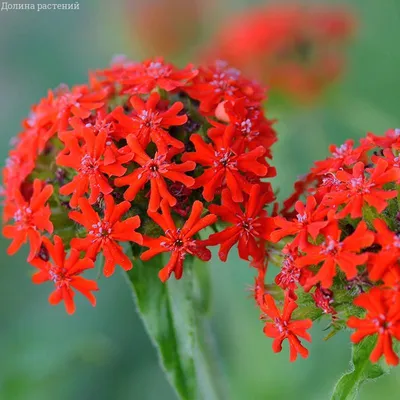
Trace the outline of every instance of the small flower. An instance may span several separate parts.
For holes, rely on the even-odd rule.
[[[148,210],[154,212],[158,210],[161,200],[165,199],[171,207],[175,206],[177,202],[176,198],[170,193],[166,179],[168,179],[173,182],[180,182],[189,187],[193,185],[195,181],[192,177],[186,175],[185,172],[192,171],[196,166],[195,162],[189,161],[178,164],[171,162],[166,154],[161,154],[157,153],[151,159],[143,149],[138,140],[134,135],[129,135],[127,138],[128,145],[133,155],[133,160],[141,166],[131,173],[120,178],[115,179],[114,183],[118,187],[129,185],[128,189],[124,192],[124,198],[129,201],[134,200],[137,194],[144,186],[148,182],[150,182],[150,200]]]
[[[40,256],[32,260],[31,264],[39,270],[33,275],[32,279],[35,284],[40,284],[49,281],[53,281],[55,286],[55,291],[50,295],[49,300],[50,304],[55,305],[63,301],[68,314],[72,314],[75,312],[74,293],[73,289],[77,290],[85,296],[94,307],[96,304],[96,300],[92,292],[98,290],[97,282],[89,280],[80,276],[85,270],[94,268],[94,264],[92,260],[87,257],[81,258],[79,251],[72,249],[67,259],[62,239],[58,236],[54,236],[54,244],[47,238],[42,239],[49,254],[53,261],[43,260]]]
[[[232,67],[225,62],[220,60],[205,68],[200,68],[199,73],[193,80],[193,84],[187,89],[190,96],[200,101],[200,110],[205,113],[212,113],[221,102],[225,100],[236,100],[245,96],[248,105],[254,105],[260,103],[264,97],[264,91],[259,84],[243,77],[238,69]]]
[[[150,248],[141,255],[141,259],[146,261],[161,253],[167,252],[171,253],[171,258],[165,267],[159,271],[160,281],[165,282],[170,276],[174,272],[176,279],[181,279],[183,272],[183,262],[187,254],[197,257],[203,261],[208,261],[211,257],[211,253],[205,246],[204,242],[193,238],[198,232],[215,223],[217,219],[216,215],[210,214],[202,218],[200,217],[203,210],[203,204],[199,201],[194,202],[190,216],[181,228],[177,228],[171,216],[170,208],[166,202],[162,200],[161,205],[162,214],[160,214],[149,211],[149,216],[164,230],[164,234],[158,238],[143,237],[143,245]]]
[[[4,211],[5,222],[11,219],[15,220],[13,224],[4,226],[2,233],[7,238],[12,239],[12,242],[7,251],[9,255],[14,255],[27,240],[30,244],[30,252],[28,257],[28,261],[32,260],[39,251],[42,241],[42,233],[46,232],[53,233],[53,225],[50,220],[51,212],[49,205],[46,205],[53,192],[53,188],[50,184],[43,187],[41,180],[35,180],[33,184],[33,193],[28,201],[24,198],[20,191],[16,191],[14,197],[13,201],[7,202]]]
[[[373,254],[371,256],[369,264],[369,278],[375,281],[380,280],[385,273],[400,257],[400,236],[389,229],[386,223],[382,220],[376,219],[373,224],[377,232],[375,236],[375,242],[381,246],[379,253]]]
[[[193,161],[203,166],[204,170],[203,174],[197,178],[193,188],[198,188],[203,187],[203,196],[206,201],[211,201],[214,199],[216,192],[226,186],[230,191],[232,198],[236,203],[244,201],[243,192],[250,193],[252,185],[243,173],[247,172],[251,172],[260,177],[266,177],[270,171],[272,177],[275,173],[265,164],[258,161],[265,154],[265,149],[261,146],[245,153],[242,152],[238,153],[231,145],[234,133],[234,126],[228,125],[222,138],[218,140],[214,139],[214,145],[206,143],[200,135],[194,133],[190,138],[195,147],[196,151],[192,153],[185,153],[182,157],[182,161]]]
[[[400,341],[400,300],[397,296],[397,301],[393,304],[387,301],[387,294],[391,293],[385,289],[373,288],[369,292],[361,294],[355,299],[354,304],[365,309],[366,313],[365,318],[361,319],[351,315],[348,321],[348,326],[357,331],[352,334],[351,339],[354,343],[358,343],[367,336],[378,334],[378,340],[376,345],[370,356],[371,362],[377,362],[383,354],[388,365],[397,365],[399,362],[399,358],[394,351],[392,345],[393,337]]]
[[[268,192],[262,194],[259,185],[254,185],[251,190],[248,201],[244,205],[244,212],[239,205],[232,200],[229,190],[224,189],[222,193],[222,206],[210,205],[210,212],[220,217],[222,221],[228,222],[231,226],[217,233],[211,235],[207,242],[212,245],[221,244],[219,256],[222,261],[226,261],[229,252],[233,245],[238,244],[238,250],[240,258],[247,260],[251,257],[256,261],[264,258],[265,250],[265,245],[262,239],[267,240],[274,226],[272,219],[267,217],[267,213],[262,211],[266,203],[271,200]]]
[[[116,109],[113,113],[114,118],[118,121],[122,128],[135,135],[144,149],[151,141],[155,144],[160,152],[167,152],[170,146],[179,149],[183,149],[184,145],[183,143],[169,134],[168,129],[172,126],[180,126],[186,123],[187,119],[187,115],[178,115],[184,106],[181,102],[175,102],[167,111],[160,108],[160,96],[157,92],[153,92],[145,103],[139,96],[134,96],[130,99],[130,103],[135,112],[130,115],[126,115],[121,108]]]
[[[324,240],[319,246],[309,245],[305,251],[307,254],[298,258],[296,262],[297,266],[301,268],[306,266],[315,265],[323,262],[316,275],[308,280],[307,286],[312,286],[319,282],[323,288],[331,288],[335,274],[336,276],[336,266],[339,266],[342,271],[346,274],[347,279],[352,279],[358,274],[357,266],[367,263],[368,257],[368,253],[358,254],[361,250],[371,245],[374,240],[374,234],[369,231],[365,222],[361,221],[354,232],[342,241],[340,240],[341,232],[335,219],[333,220],[323,232]]]
[[[329,206],[335,206],[344,205],[344,208],[338,212],[337,217],[342,218],[349,214],[353,218],[358,218],[362,216],[362,208],[365,203],[376,208],[377,212],[380,213],[387,207],[387,201],[397,196],[397,190],[386,190],[382,187],[388,183],[400,181],[400,169],[396,168],[388,168],[388,164],[384,159],[379,159],[375,167],[367,170],[371,173],[369,177],[365,175],[365,167],[363,163],[359,162],[354,165],[351,174],[343,170],[337,172],[336,177],[341,183],[338,189],[327,194],[325,204]]]
[[[296,303],[287,296],[286,296],[282,312],[279,311],[272,296],[268,294],[264,294],[264,302],[261,306],[261,310],[265,315],[266,322],[264,328],[265,335],[274,339],[272,347],[274,352],[280,352],[282,349],[282,344],[283,340],[287,339],[289,343],[290,353],[290,361],[292,362],[297,359],[297,354],[300,354],[304,358],[308,357],[308,351],[302,344],[298,337],[299,337],[311,342],[311,336],[305,331],[312,327],[312,322],[310,319],[302,320],[292,320],[292,312],[298,307]]]
[[[118,159],[114,164],[105,165],[103,156],[106,148],[107,136],[106,131],[101,131],[96,135],[95,128],[79,125],[75,136],[70,130],[60,135],[60,139],[64,141],[65,147],[57,157],[56,161],[59,166],[72,168],[78,172],[71,181],[60,188],[60,194],[67,196],[72,194],[70,202],[71,207],[76,207],[80,198],[90,190],[89,203],[94,204],[98,199],[101,192],[104,195],[110,194],[113,190],[106,176],[120,176],[124,174],[126,169]]]
[[[292,243],[293,246],[298,245],[301,249],[305,249],[308,245],[308,236],[309,234],[314,241],[321,230],[327,226],[328,222],[324,220],[328,210],[317,206],[317,200],[312,196],[308,196],[306,206],[300,201],[296,202],[295,207],[297,214],[295,218],[291,221],[289,221],[279,215],[274,218],[274,222],[278,229],[271,233],[271,239],[273,242],[277,242],[283,238],[292,235],[296,235]]]
[[[135,231],[140,225],[140,218],[135,216],[122,220],[123,215],[130,209],[130,203],[125,201],[116,205],[112,196],[104,196],[105,205],[104,218],[100,218],[99,214],[95,212],[87,199],[83,198],[79,199],[79,205],[81,212],[73,211],[69,213],[70,219],[85,227],[87,235],[85,238],[74,238],[71,242],[71,246],[80,251],[85,251],[87,256],[91,259],[96,260],[98,254],[102,252],[105,259],[104,272],[105,277],[109,277],[114,273],[116,265],[120,265],[125,270],[130,270],[133,264],[118,242],[134,242],[140,244],[142,243],[142,236]]]

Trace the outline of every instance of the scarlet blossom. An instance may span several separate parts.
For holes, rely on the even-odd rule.
[[[86,228],[86,238],[72,238],[71,246],[80,251],[85,251],[87,256],[95,261],[98,254],[102,251],[105,261],[103,272],[106,277],[110,277],[114,273],[116,265],[120,265],[125,270],[130,270],[132,267],[132,262],[125,253],[119,242],[134,242],[140,244],[142,243],[142,235],[135,231],[140,225],[140,220],[139,216],[135,216],[122,220],[122,218],[130,208],[130,203],[125,201],[116,205],[112,196],[109,195],[104,197],[105,207],[103,219],[93,208],[86,198],[80,198],[78,204],[81,211],[70,211],[69,218]]]
[[[313,173],[318,174],[326,174],[330,172],[335,173],[341,169],[346,167],[350,167],[357,162],[365,158],[365,152],[372,146],[364,146],[354,147],[354,140],[346,140],[343,144],[339,146],[332,145],[328,146],[332,156],[324,160],[315,162],[315,166],[312,170]]]
[[[194,66],[190,64],[184,69],[179,69],[170,63],[166,63],[162,57],[159,57],[139,63],[133,64],[123,67],[122,74],[116,78],[121,82],[123,89],[122,94],[137,94],[150,93],[157,87],[169,92],[179,88],[185,86],[197,76],[198,71]],[[106,72],[110,75],[110,70]]]
[[[196,165],[193,161],[188,161],[178,164],[169,161],[167,154],[162,154],[156,153],[152,159],[143,149],[138,140],[134,135],[129,135],[127,138],[128,145],[133,155],[133,160],[141,166],[131,173],[115,180],[114,184],[118,187],[129,185],[128,189],[124,192],[124,198],[129,201],[132,201],[147,182],[150,182],[150,200],[148,208],[149,211],[156,212],[160,205],[160,200],[165,199],[171,207],[175,206],[177,201],[169,191],[165,178],[175,182],[180,182],[189,187],[193,185],[195,181],[192,177],[185,175],[185,172],[192,171]]]
[[[68,120],[72,115],[81,118],[86,118],[90,116],[92,110],[101,108],[104,104],[104,100],[106,96],[106,92],[102,90],[94,91],[89,90],[86,85],[76,86],[71,90],[65,85],[60,85],[60,87],[56,89],[56,95],[57,109],[59,110],[58,117],[58,130],[65,130],[68,125]]]
[[[265,335],[274,339],[272,348],[274,352],[280,352],[282,349],[282,344],[283,340],[287,339],[289,343],[290,353],[290,362],[296,361],[298,353],[304,358],[308,357],[308,350],[304,347],[299,339],[299,337],[311,342],[311,337],[307,330],[312,327],[312,322],[310,319],[300,320],[292,320],[292,312],[298,307],[296,303],[287,296],[286,296],[282,312],[279,311],[272,296],[268,294],[264,294],[264,303],[260,305],[262,311],[266,316],[266,322],[264,328]]]
[[[390,266],[398,260],[400,256],[400,239],[399,235],[391,231],[383,220],[379,219],[375,219],[373,225],[377,232],[375,238],[376,243],[381,246],[381,250],[377,253],[371,256],[369,274],[370,279],[375,281],[381,279]]]
[[[267,148],[266,156],[271,158],[270,148],[277,140],[273,125],[275,121],[267,120],[259,107],[247,105],[245,96],[234,101],[225,101],[220,103],[217,107],[215,113],[216,117],[220,120],[234,125],[236,129],[235,136],[235,147],[240,150],[250,149],[251,150],[260,146]],[[211,122],[215,128],[209,129],[209,136],[212,138],[223,135],[226,125],[215,122]]]
[[[338,212],[337,217],[342,218],[349,214],[353,218],[357,218],[362,216],[362,206],[366,203],[375,208],[379,214],[386,208],[388,200],[397,196],[397,190],[386,190],[382,187],[388,183],[400,181],[400,169],[396,168],[388,168],[388,164],[384,159],[379,159],[375,167],[365,171],[365,165],[361,162],[357,162],[354,166],[351,173],[341,170],[336,173],[336,178],[340,183],[338,190],[332,191],[327,194],[325,204],[332,206],[336,206],[344,205],[344,208]],[[366,171],[370,172],[370,176],[366,176]]]
[[[360,294],[354,301],[354,304],[365,309],[366,313],[365,317],[361,319],[352,315],[348,321],[347,325],[351,328],[357,330],[351,336],[351,340],[355,343],[359,342],[367,336],[372,335],[377,335],[378,339],[375,347],[370,356],[371,362],[377,362],[381,356],[385,356],[386,362],[390,365],[397,365],[399,362],[399,358],[393,349],[393,337],[400,341],[400,299],[398,298],[394,303],[387,300],[388,290],[377,288],[373,288],[367,293]]]
[[[298,245],[301,249],[305,249],[308,245],[308,235],[315,240],[321,230],[327,226],[328,222],[323,219],[327,213],[327,209],[319,207],[317,207],[317,202],[314,196],[309,196],[305,206],[301,201],[297,201],[295,205],[295,209],[297,212],[296,218],[291,221],[287,221],[284,217],[278,216],[274,217],[274,222],[277,229],[271,233],[271,239],[273,242],[277,242],[283,238],[292,235],[296,235],[291,245],[295,246]]]
[[[249,76],[263,82],[276,91],[303,103],[315,101],[327,86],[340,77],[344,69],[345,59],[345,47],[355,29],[355,18],[351,11],[345,8],[316,5],[312,6],[304,6],[278,3],[252,8],[248,11],[242,11],[229,18],[222,24],[211,42],[206,46],[200,55],[207,60],[223,59],[234,67],[239,68]]]
[[[218,139],[214,139],[214,145],[210,143],[206,143],[202,137],[198,134],[192,134],[191,140],[195,147],[195,152],[182,154],[182,161],[193,161],[203,166],[204,170],[203,174],[197,178],[193,188],[198,188],[203,187],[203,196],[206,201],[212,201],[217,191],[222,189],[226,186],[230,191],[232,198],[235,202],[242,202],[244,198],[242,193],[244,192],[249,194],[253,185],[249,181],[243,173],[251,172],[259,177],[274,176],[275,170],[258,161],[265,153],[265,149],[261,146],[245,153],[237,153],[232,145],[234,133],[234,126],[228,125],[222,137]]]
[[[213,214],[206,215],[205,217],[201,218],[203,210],[203,204],[199,201],[194,202],[190,216],[181,228],[177,228],[172,218],[170,208],[166,201],[161,201],[161,214],[149,211],[148,214],[164,231],[164,235],[157,238],[143,237],[143,245],[150,248],[140,255],[142,260],[147,261],[158,254],[166,252],[172,253],[169,261],[159,272],[160,281],[165,282],[171,275],[173,271],[176,279],[180,279],[183,274],[183,265],[185,257],[188,254],[197,257],[203,261],[208,261],[211,257],[211,252],[206,248],[206,244],[202,241],[194,238],[197,233],[207,227],[213,224],[217,221],[217,217]]]
[[[80,276],[85,270],[94,268],[94,263],[89,257],[80,258],[80,251],[72,249],[68,259],[67,257],[62,239],[58,236],[54,236],[54,244],[47,238],[43,239],[45,247],[53,261],[45,260],[39,257],[32,260],[31,264],[39,270],[33,275],[32,279],[35,284],[40,284],[49,281],[53,281],[55,286],[55,291],[50,295],[49,300],[50,304],[55,305],[63,301],[68,314],[72,314],[75,312],[74,293],[73,289],[77,290],[85,296],[94,307],[96,304],[96,299],[92,292],[99,290],[96,281],[86,279]]]
[[[334,297],[333,293],[330,289],[326,289],[322,288],[318,285],[315,291],[312,295],[313,298],[316,306],[322,310],[325,314],[330,314],[334,315],[338,312],[331,306],[334,302]]]
[[[368,133],[367,138],[362,140],[362,144],[371,146],[369,145],[377,146],[383,148],[389,148],[400,149],[400,129],[396,128],[397,129],[389,129],[385,132],[383,136],[379,135],[375,135],[372,133]]]
[[[258,105],[265,97],[264,91],[259,84],[242,76],[240,71],[234,68],[224,61],[218,60],[213,64],[199,69],[199,73],[193,80],[193,84],[187,88],[189,95],[200,102],[200,110],[205,113],[212,113],[221,102],[225,100],[236,100],[245,97],[248,105]]]
[[[299,252],[297,247],[292,243],[286,246],[283,251],[284,253],[284,258],[282,263],[280,272],[276,275],[275,279],[275,283],[284,290],[291,299],[296,300],[297,296],[295,292],[299,285],[304,286],[308,280],[312,275],[311,271],[305,268],[300,268],[296,265],[296,261],[299,256]]]
[[[65,147],[57,157],[56,161],[59,166],[73,168],[77,173],[71,181],[60,188],[60,194],[67,196],[72,194],[70,205],[76,208],[79,199],[90,190],[90,195],[89,200],[91,204],[95,204],[101,192],[104,195],[110,194],[113,190],[106,176],[120,176],[124,174],[127,169],[121,165],[123,160],[116,160],[114,164],[105,165],[103,156],[106,148],[107,135],[105,131],[101,131],[97,135],[93,127],[79,125],[76,136],[70,130],[59,135],[61,140],[65,142]]]
[[[184,147],[183,143],[169,134],[167,129],[173,126],[179,126],[184,124],[187,120],[187,115],[178,115],[183,108],[182,102],[175,102],[169,109],[165,110],[158,108],[160,101],[160,95],[154,91],[145,103],[139,96],[134,96],[130,99],[130,103],[134,111],[131,115],[126,115],[121,108],[117,108],[112,114],[126,131],[135,134],[143,148],[146,148],[150,141],[154,142],[157,146],[158,150],[162,152],[166,152],[170,146],[180,149]]]
[[[371,245],[374,241],[374,234],[369,231],[365,222],[361,221],[354,232],[341,241],[341,231],[336,220],[334,220],[323,230],[324,241],[319,245],[310,245],[305,249],[306,255],[298,258],[296,262],[297,266],[301,268],[306,266],[315,265],[323,262],[316,275],[308,280],[307,286],[311,286],[320,281],[323,288],[328,288],[332,286],[334,276],[336,275],[336,266],[339,266],[349,280],[353,278],[358,274],[357,266],[367,263],[368,257],[368,253],[358,254],[361,250]]]
[[[32,260],[40,248],[42,241],[42,234],[46,232],[53,233],[53,225],[50,219],[51,212],[50,207],[47,203],[53,192],[53,187],[50,185],[43,186],[41,181],[37,179],[33,183],[33,193],[29,199],[25,199],[19,190],[14,193],[13,200],[6,203],[4,210],[4,218],[6,222],[12,218],[15,223],[4,226],[2,233],[7,238],[12,239],[12,242],[8,248],[7,253],[12,256],[19,250],[23,243],[30,242],[30,252],[28,257],[28,261]]]
[[[267,217],[267,215],[263,208],[270,199],[271,193],[261,193],[259,185],[254,185],[251,190],[248,201],[244,204],[244,211],[237,202],[236,204],[232,199],[229,190],[224,189],[222,193],[222,205],[209,205],[210,212],[218,216],[223,222],[228,222],[231,226],[217,233],[211,235],[207,242],[213,245],[220,244],[219,256],[222,261],[226,261],[229,252],[233,245],[238,243],[238,250],[240,258],[247,260],[251,258],[254,260],[259,260],[264,258],[265,250],[265,243],[259,239],[268,239],[270,233],[274,227],[272,219]]]

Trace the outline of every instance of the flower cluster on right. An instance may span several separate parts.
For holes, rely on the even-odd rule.
[[[384,136],[368,134],[357,147],[351,139],[338,147],[332,145],[330,158],[316,162],[309,173],[296,182],[293,195],[284,202],[282,211],[274,218],[275,227],[270,237],[269,258],[272,263],[281,264],[281,268],[275,279],[275,284],[265,284],[266,265],[259,265],[254,291],[256,300],[262,311],[262,316],[266,321],[264,332],[268,337],[274,338],[273,349],[280,352],[282,340],[288,339],[290,347],[290,359],[294,362],[298,353],[305,358],[309,353],[300,340],[312,340],[307,331],[315,320],[327,315],[331,316],[330,335],[346,327],[353,329],[351,340],[356,344],[372,334],[378,338],[370,357],[371,361],[377,362],[383,355],[389,365],[397,365],[400,360],[393,347],[400,336],[400,129],[387,130]]]

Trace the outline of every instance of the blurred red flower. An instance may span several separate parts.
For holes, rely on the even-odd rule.
[[[246,72],[250,76],[258,79],[270,85],[272,90],[282,92],[302,101],[315,99],[330,82],[338,77],[343,70],[345,61],[343,50],[343,45],[352,35],[355,29],[355,17],[348,9],[321,5],[304,7],[298,5],[274,4],[239,13],[224,23],[209,47],[203,54],[207,59],[222,59]]]

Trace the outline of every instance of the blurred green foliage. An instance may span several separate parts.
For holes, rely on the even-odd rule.
[[[50,286],[33,286],[30,281],[30,270],[24,261],[25,253],[9,259],[5,255],[7,244],[2,238],[0,245],[2,276],[0,283],[0,400],[80,400],[173,399],[174,395],[157,363],[156,354],[133,307],[129,288],[120,273],[109,279],[101,278],[97,307],[93,309],[84,301],[78,303],[78,311],[72,318],[60,307],[51,307],[47,302]],[[289,112],[270,104],[269,116],[278,118],[279,143],[275,147],[274,156],[279,175],[275,185],[280,185],[282,194],[288,194],[294,179],[309,168],[313,160],[325,157],[329,143],[341,144],[346,138],[359,138],[367,132],[382,133],[388,128],[400,125],[398,110],[400,55],[398,48],[400,17],[400,3],[396,0],[349,0],[340,2],[331,0],[331,4],[351,5],[359,20],[358,34],[349,50],[348,71],[342,82],[334,87],[326,97],[313,107],[293,109]],[[79,11],[26,11],[0,12],[0,160],[6,159],[10,139],[20,130],[20,121],[28,114],[30,105],[61,82],[71,85],[85,81],[88,69],[105,67],[114,54],[124,53],[136,59],[134,43],[140,40],[131,36],[123,1],[81,0]],[[312,400],[328,399],[335,382],[346,369],[350,358],[350,346],[347,331],[326,342],[322,340],[328,320],[314,327],[310,358],[290,365],[286,351],[276,355],[272,353],[270,340],[264,337],[257,311],[245,286],[253,282],[253,271],[233,254],[228,263],[213,262],[211,268],[214,298],[212,327],[222,358],[223,378],[227,383],[233,400],[297,399]],[[384,399],[397,399],[400,373],[395,372],[363,387],[360,400]],[[203,16],[207,35],[211,36],[216,24],[232,12],[261,2],[241,0],[219,0],[210,15]]]

